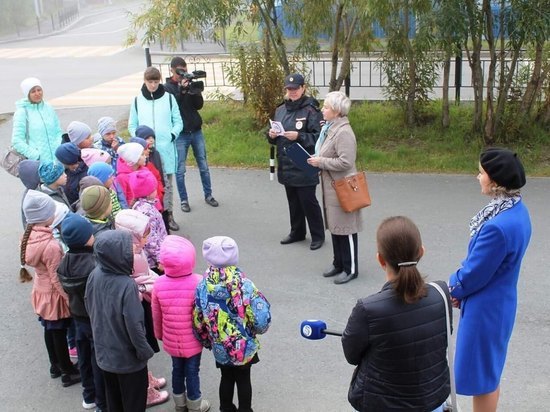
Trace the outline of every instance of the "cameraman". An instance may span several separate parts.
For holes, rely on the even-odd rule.
[[[181,211],[190,212],[190,207],[185,182],[186,162],[189,146],[191,146],[198,166],[206,204],[215,207],[219,205],[212,195],[210,174],[207,162],[205,142],[202,130],[202,119],[198,111],[203,108],[202,88],[191,79],[178,73],[188,72],[185,60],[180,57],[174,57],[171,62],[171,69],[172,77],[166,79],[165,89],[176,97],[180,112],[184,125],[183,129],[176,141],[178,160],[176,176],[176,181],[181,203]]]

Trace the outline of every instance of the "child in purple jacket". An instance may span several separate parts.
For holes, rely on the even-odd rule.
[[[153,174],[147,169],[141,169],[134,172],[130,175],[130,185],[136,199],[132,209],[136,210],[149,217],[150,233],[145,244],[144,249],[148,261],[149,267],[158,273],[162,271],[162,267],[159,267],[159,257],[161,244],[167,235],[166,229],[161,214],[156,207],[157,197],[156,198],[157,185],[157,181]]]

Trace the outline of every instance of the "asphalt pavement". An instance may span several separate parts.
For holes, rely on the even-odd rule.
[[[266,169],[234,169],[211,167],[213,194],[220,203],[218,209],[207,205],[203,199],[198,169],[189,167],[187,177],[191,214],[175,210],[175,217],[182,227],[179,234],[188,236],[198,250],[196,271],[200,273],[206,268],[200,252],[202,240],[213,235],[228,235],[236,239],[240,249],[240,266],[265,294],[272,304],[273,323],[269,331],[261,338],[260,363],[252,367],[253,405],[255,412],[351,411],[346,395],[353,368],[344,359],[339,338],[330,336],[320,341],[306,341],[299,336],[299,325],[303,319],[323,319],[332,330],[342,330],[357,299],[378,291],[384,282],[384,274],[375,261],[375,229],[384,217],[401,214],[411,217],[420,228],[427,253],[418,268],[431,280],[447,279],[466,254],[469,220],[487,200],[481,195],[474,175],[393,174],[368,173],[373,205],[364,211],[365,230],[359,235],[359,277],[348,284],[337,286],[320,275],[331,263],[332,250],[330,240],[318,251],[309,251],[309,241],[283,246],[278,243],[289,231],[288,212],[283,187],[269,178],[266,146]],[[0,285],[0,306],[3,310],[0,319],[0,394],[2,411],[42,411],[72,412],[82,410],[80,387],[62,388],[60,382],[49,378],[47,356],[40,326],[30,304],[31,285],[18,283],[20,223],[20,200],[23,189],[19,180],[0,170],[0,179],[4,201],[0,203],[1,268]],[[525,187],[524,198],[533,220],[533,236],[525,258],[519,283],[519,308],[502,383],[500,411],[540,411],[550,404],[550,360],[547,356],[550,344],[550,328],[547,305],[549,255],[548,251],[550,178],[531,178]],[[83,121],[93,126],[99,117],[108,115],[123,121],[127,116],[127,106],[58,110],[63,128],[72,120]],[[214,411],[218,408],[219,371],[215,368],[212,354],[205,349],[201,367],[201,384],[203,396],[212,402]],[[155,375],[170,378],[171,368],[169,355],[161,351],[148,364]],[[0,147],[7,148],[11,134],[11,120],[0,124]],[[462,411],[471,411],[469,398],[459,398]],[[169,411],[174,409],[171,401],[150,410]]]

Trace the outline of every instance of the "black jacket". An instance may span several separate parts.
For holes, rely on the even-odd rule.
[[[204,104],[203,96],[200,92],[194,93],[189,93],[189,91],[181,87],[179,83],[175,82],[172,78],[166,78],[166,82],[164,85],[165,90],[174,95],[176,99],[183,122],[183,132],[195,132],[202,129],[202,119],[198,111],[202,109]]]
[[[147,364],[147,360],[152,357],[154,353],[147,341],[144,324],[144,314],[136,282],[131,277],[134,259],[132,241],[132,235],[128,231],[109,230],[98,235],[94,244],[94,253],[97,261],[97,265],[88,278],[85,297],[86,308],[90,317],[98,366],[105,371],[117,374],[126,374],[136,372],[144,368]]]
[[[305,95],[297,101],[286,101],[277,108],[275,113],[274,120],[281,122],[286,131],[299,131],[299,136],[295,142],[299,143],[312,155],[315,149],[315,144],[319,136],[323,120],[322,114],[319,109],[319,103],[313,98]],[[277,146],[277,174],[279,183],[289,186],[296,187],[314,186],[319,183],[318,175],[308,175],[296,166],[289,157],[285,154],[285,148],[295,143],[281,135],[273,139],[268,138],[268,142]]]
[[[357,366],[348,393],[348,400],[357,411],[397,411],[420,412],[432,411],[443,403],[450,393],[450,379],[446,356],[447,345],[445,307],[441,296],[434,287],[427,285],[428,295],[414,304],[407,304],[397,297],[391,283],[387,282],[380,292],[358,301],[350,316],[342,338],[342,343],[345,356],[349,363]],[[446,292],[448,288],[444,282],[438,282]]]
[[[58,268],[57,272],[61,285],[68,296],[69,300],[69,306],[71,314],[76,320],[89,322],[89,317],[85,305],[84,299],[87,280],[90,274],[96,266],[92,247],[83,247],[81,248],[70,248],[63,258]]]

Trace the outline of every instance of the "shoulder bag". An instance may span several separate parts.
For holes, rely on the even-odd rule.
[[[0,166],[12,175],[18,177],[19,175],[19,163],[27,158],[21,154],[14,149],[11,145],[3,155],[0,161]],[[29,129],[28,114],[27,109],[25,109],[26,122],[26,126],[25,139],[28,145],[29,138],[28,127]]]
[[[459,412],[456,396],[456,390],[454,374],[454,347],[451,335],[451,327],[449,311],[449,305],[447,297],[445,293],[442,289],[437,283],[433,282],[429,282],[429,285],[433,286],[443,298],[445,306],[446,322],[446,327],[448,347],[447,351],[448,355],[448,361],[450,376],[450,381],[451,391],[450,398],[445,403],[443,407],[443,412]]]
[[[330,176],[332,185],[335,191],[341,207],[346,212],[353,212],[371,205],[371,199],[365,172],[363,171],[350,175],[340,179],[334,180],[331,173],[327,170]]]

